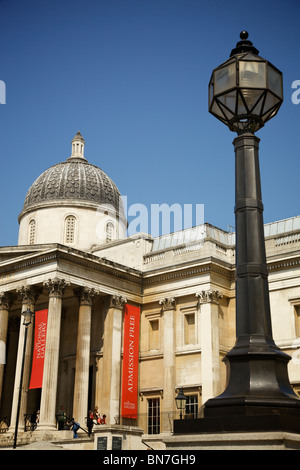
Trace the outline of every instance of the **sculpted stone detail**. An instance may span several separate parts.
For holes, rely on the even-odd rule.
[[[38,286],[34,286],[26,285],[17,290],[17,294],[21,297],[23,303],[28,303],[35,304],[36,301],[38,297],[42,292],[42,288]]]
[[[224,296],[217,290],[210,290],[212,289],[205,291],[204,290],[198,293],[196,293],[196,297],[198,297],[200,302],[203,303],[213,302],[214,303],[219,303],[219,300]]]
[[[123,309],[124,305],[127,303],[127,299],[125,297],[118,295],[113,295],[106,299],[106,302],[107,308],[112,308]]]
[[[49,297],[62,297],[66,288],[70,285],[63,279],[53,278],[55,279],[49,279],[46,283],[45,281],[44,286],[48,289],[49,295]]]
[[[85,287],[80,287],[73,290],[74,294],[78,299],[81,305],[92,305],[95,296],[99,294],[99,293],[96,289],[87,287],[83,286]]]
[[[175,298],[171,297],[173,298],[165,298],[160,300],[159,303],[162,307],[163,310],[168,310],[175,309],[176,303],[176,302]]]
[[[8,292],[0,292],[0,309],[2,309],[9,310],[15,299],[15,297],[12,293]]]

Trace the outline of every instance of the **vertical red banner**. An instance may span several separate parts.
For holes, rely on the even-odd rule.
[[[46,342],[47,320],[48,310],[43,310],[35,312],[35,331],[34,340],[33,357],[31,375],[29,389],[42,388],[42,384],[44,363],[45,352]]]
[[[139,338],[140,308],[138,307],[126,304],[125,307],[124,326],[123,355],[122,387],[122,407],[121,411],[122,417],[137,419],[137,408],[138,386]]]

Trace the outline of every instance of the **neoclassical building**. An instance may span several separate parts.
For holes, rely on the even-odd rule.
[[[13,437],[16,423],[25,331],[21,313],[29,309],[33,312],[48,311],[41,386],[31,389],[36,339],[35,321],[28,326],[23,366],[23,383],[19,413],[18,435],[35,441],[38,432],[65,437],[58,425],[58,416],[62,409],[67,417],[74,417],[85,429],[88,410],[98,406],[101,414],[106,414],[106,425],[135,426],[142,430],[144,441],[155,448],[160,446],[164,436],[172,433],[174,419],[179,417],[174,399],[181,387],[187,397],[184,413],[187,418],[199,416],[206,400],[222,392],[225,386],[226,372],[223,357],[235,344],[235,234],[221,230],[207,223],[175,233],[154,238],[142,233],[126,237],[127,223],[118,188],[104,172],[84,157],[84,138],[78,132],[72,141],[71,157],[45,171],[29,188],[19,219],[20,224],[18,246],[0,247],[0,370],[1,424],[0,445]],[[265,225],[265,234],[274,343],[291,356],[288,369],[291,382],[296,391],[300,390],[300,216]],[[29,431],[27,425],[39,410],[37,429]]]

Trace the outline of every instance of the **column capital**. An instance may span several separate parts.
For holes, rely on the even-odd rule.
[[[176,299],[173,297],[169,297],[171,298],[166,298],[159,300],[159,304],[162,306],[162,310],[171,310],[175,309],[176,305]]]
[[[195,294],[199,299],[200,303],[212,303],[219,304],[219,300],[224,296],[217,290],[211,289],[207,290],[204,290],[200,292]]]
[[[15,300],[16,296],[13,293],[9,292],[5,292],[1,291],[0,294],[0,309],[4,309],[9,310]]]
[[[56,278],[52,279],[47,280],[49,281],[44,282],[44,287],[46,287],[47,288],[49,293],[49,297],[62,297],[64,293],[65,289],[70,285],[63,279]]]
[[[77,297],[80,304],[81,305],[92,305],[93,300],[95,296],[99,295],[99,293],[96,289],[83,286],[84,287],[79,287],[74,289],[73,291],[75,296]]]
[[[111,296],[107,298],[106,302],[107,308],[113,308],[122,310],[127,302],[127,298],[122,296],[123,295],[111,295]]]
[[[23,303],[28,303],[35,304],[36,301],[39,296],[42,292],[42,287],[38,286],[30,285],[26,285],[21,287],[17,290],[17,292]]]

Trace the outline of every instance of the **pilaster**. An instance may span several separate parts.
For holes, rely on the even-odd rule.
[[[196,294],[200,304],[200,319],[201,325],[200,329],[201,333],[201,360],[202,382],[202,403],[205,403],[208,399],[217,395],[220,391],[220,368],[219,345],[219,322],[218,318],[219,302],[223,295],[217,290],[210,289],[208,290],[204,290]]]
[[[176,308],[176,302],[175,298],[171,297],[162,299],[158,302],[161,306],[163,314],[163,335],[164,367],[164,378],[163,401],[163,425],[162,430],[165,431],[169,429],[169,418],[168,413],[172,413],[174,409],[175,397],[175,357],[174,353],[175,341],[175,323],[174,312]]]

